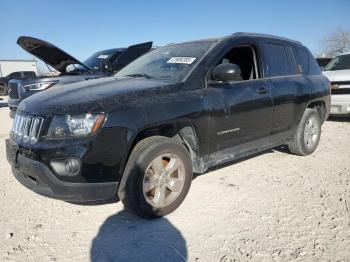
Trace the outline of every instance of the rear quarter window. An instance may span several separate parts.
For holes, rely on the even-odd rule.
[[[265,44],[263,46],[265,61],[266,74],[270,77],[283,76],[289,75],[291,74],[290,69],[290,65],[285,46],[277,44]]]
[[[321,74],[321,70],[317,62],[314,57],[313,57],[310,52],[309,57],[309,74],[312,75],[317,75]]]
[[[309,56],[307,52],[307,51],[300,47],[292,47],[295,59],[297,66],[298,73],[303,74],[308,74],[309,72]]]

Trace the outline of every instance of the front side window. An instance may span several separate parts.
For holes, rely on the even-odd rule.
[[[346,54],[348,55],[341,55],[337,56],[333,59],[331,61],[324,69],[323,71],[328,71],[345,70],[350,69],[350,54]]]
[[[19,72],[16,72],[12,73],[6,77],[9,79],[21,78],[21,73]]]
[[[290,66],[288,60],[287,54],[284,46],[275,44],[267,44],[263,46],[265,55],[265,60],[266,66],[267,76],[271,77],[284,76],[290,75]]]
[[[252,46],[238,46],[234,47],[221,58],[217,64],[217,65],[221,64],[230,63],[237,65],[240,68],[241,72],[241,80],[248,80],[257,79],[258,77],[257,58],[255,50],[256,49]]]
[[[156,49],[142,56],[125,67],[114,75],[118,78],[143,76],[149,78],[161,80],[182,81],[190,71],[206,53],[214,43],[213,41],[204,41],[202,42],[196,42],[172,45],[170,45]]]

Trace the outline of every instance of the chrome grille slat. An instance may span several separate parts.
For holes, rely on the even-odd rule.
[[[16,114],[14,120],[12,128],[12,133],[15,133],[16,131],[16,129],[19,117],[18,114]]]
[[[29,136],[31,132],[31,128],[32,122],[33,117],[27,117],[24,125],[23,132],[23,141],[27,143],[29,140]]]
[[[20,124],[21,120],[21,115],[19,115],[18,118],[15,129],[15,135],[18,135],[19,131]]]
[[[26,118],[22,116],[21,118],[20,116],[20,119],[18,131],[18,136],[23,136],[23,131],[25,123]]]
[[[15,117],[11,131],[11,137],[12,137],[18,142],[31,143],[33,144],[37,142],[39,138],[41,129],[44,121],[45,120],[41,117],[36,117],[28,115],[18,114],[16,114]]]

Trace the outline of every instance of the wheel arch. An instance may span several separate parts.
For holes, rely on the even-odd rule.
[[[326,120],[327,114],[326,107],[326,103],[322,100],[315,100],[317,101],[312,101],[308,104],[306,108],[310,108],[315,109],[318,113],[322,122],[322,123]]]
[[[162,136],[170,138],[179,143],[184,145],[188,151],[190,155],[194,168],[199,150],[199,145],[198,141],[197,134],[195,127],[188,123],[168,123],[166,124],[161,124],[156,126],[146,127],[142,129],[135,133],[133,139],[131,139],[130,145],[127,151],[128,151],[123,162],[123,165],[121,165],[119,172],[122,175],[130,155],[137,143],[144,139],[148,137],[155,136]]]

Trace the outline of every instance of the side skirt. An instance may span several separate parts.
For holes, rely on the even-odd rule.
[[[194,165],[194,172],[200,174],[206,172],[209,168],[220,165],[225,163],[252,155],[280,145],[287,144],[294,134],[294,130],[289,130],[282,133],[275,134],[270,136],[266,138],[260,139],[240,145],[239,145],[219,151],[215,152],[208,156],[205,156],[200,158],[196,158]]]

